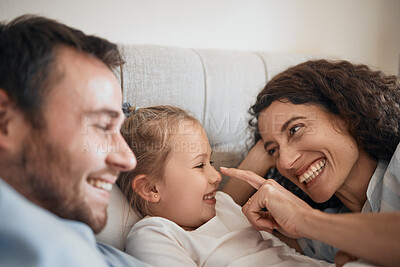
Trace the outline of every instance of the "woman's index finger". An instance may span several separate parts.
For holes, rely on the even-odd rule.
[[[228,176],[237,178],[243,180],[247,182],[256,189],[258,190],[261,185],[265,183],[266,180],[262,177],[258,175],[251,171],[236,169],[237,168],[232,168],[220,167],[221,172],[226,175]]]

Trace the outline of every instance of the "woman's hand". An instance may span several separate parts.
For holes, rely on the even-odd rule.
[[[345,264],[349,262],[358,260],[358,258],[354,256],[343,251],[338,251],[335,256],[335,263],[336,267],[341,267],[345,265]]]
[[[257,174],[261,176],[265,176],[269,169],[273,167],[275,163],[272,157],[268,155],[264,148],[263,140],[259,140],[251,149],[247,155],[237,168],[239,169],[250,170]],[[239,179],[233,178],[234,179],[229,179],[225,186],[221,189],[223,191],[231,196],[235,202],[241,206],[243,206],[248,199],[254,192],[254,188],[244,181]]]
[[[272,179],[265,180],[265,179],[250,171],[239,170],[232,168],[225,168],[221,167],[221,172],[226,175],[244,180],[258,190],[241,209],[249,221],[255,229],[271,232],[275,229],[285,235],[294,238],[302,237],[301,228],[303,218],[314,211],[310,206],[287,190]],[[266,208],[266,211],[261,210]]]

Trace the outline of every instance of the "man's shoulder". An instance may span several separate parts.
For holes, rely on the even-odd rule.
[[[0,257],[5,266],[106,266],[99,252],[91,229],[82,223],[64,220],[44,209],[32,203],[17,192],[5,182],[0,179],[0,224]]]
[[[133,266],[137,267],[142,266],[148,266],[147,264],[143,263],[137,259],[132,256],[113,247],[109,245],[99,242],[98,243],[98,247],[102,254],[112,266],[128,266],[133,267]]]

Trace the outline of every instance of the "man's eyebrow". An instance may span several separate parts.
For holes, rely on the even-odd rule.
[[[90,114],[107,115],[113,118],[119,118],[121,115],[121,113],[114,110],[108,109],[98,109],[100,110],[88,111],[85,113]]]
[[[280,131],[281,133],[285,132],[288,127],[290,123],[299,119],[304,119],[307,117],[303,116],[296,116],[294,117],[293,117],[286,121],[282,126]],[[272,143],[274,142],[267,142],[265,144],[264,142],[264,147],[265,151],[267,147],[268,146]]]

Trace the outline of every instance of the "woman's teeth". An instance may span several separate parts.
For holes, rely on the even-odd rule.
[[[326,159],[324,159],[316,163],[309,167],[309,169],[302,174],[302,175],[298,177],[300,183],[306,182],[305,183],[307,184],[312,181],[315,177],[321,173],[326,163]]]
[[[110,183],[96,179],[88,179],[88,183],[95,187],[108,191],[111,191],[113,185]]]
[[[208,194],[203,196],[204,201],[205,200],[208,200],[214,198],[216,194],[215,190],[214,192]]]

